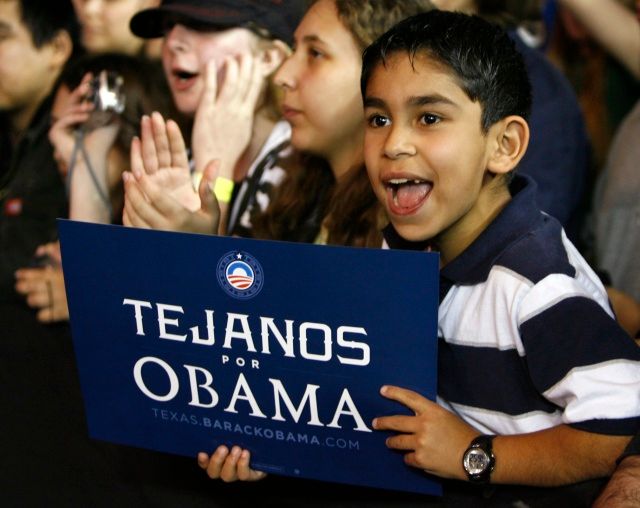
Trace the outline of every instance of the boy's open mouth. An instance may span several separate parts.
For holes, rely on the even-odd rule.
[[[393,179],[386,182],[388,200],[394,213],[410,213],[419,207],[426,199],[433,186],[432,182],[416,179]]]

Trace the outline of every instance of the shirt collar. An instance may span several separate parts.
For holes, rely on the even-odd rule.
[[[481,234],[457,257],[441,270],[441,276],[455,283],[472,283],[485,280],[496,259],[504,250],[507,246],[530,230],[533,223],[540,218],[540,211],[535,201],[536,183],[527,175],[516,174],[509,187],[512,198],[506,206]],[[393,227],[389,224],[383,232],[385,239],[390,247],[396,249],[425,250],[429,242],[410,242],[400,237]]]

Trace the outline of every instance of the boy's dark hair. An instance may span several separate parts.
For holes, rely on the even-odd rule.
[[[542,0],[475,0],[476,9],[476,13],[483,18],[498,24],[506,29],[512,29],[524,24],[528,25],[542,20],[543,9]]]
[[[385,59],[396,52],[406,52],[413,61],[418,53],[424,53],[444,64],[452,70],[460,86],[471,100],[479,102],[482,108],[482,128],[485,133],[494,123],[510,115],[517,115],[527,118],[531,108],[531,87],[522,57],[505,31],[496,25],[474,15],[435,10],[410,17],[394,26],[364,51],[361,81],[361,90],[364,98],[367,85],[376,66],[381,63],[385,65]]]
[[[66,31],[69,35],[74,43],[75,48],[77,45],[78,25],[74,9],[70,0],[18,0],[18,4],[21,12],[21,20],[29,31],[35,47],[39,48],[51,41],[60,31]]]

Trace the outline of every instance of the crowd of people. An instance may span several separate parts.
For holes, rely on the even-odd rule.
[[[640,257],[640,144],[640,0],[57,0],[0,0],[0,372],[7,471],[0,483],[10,507],[53,503],[68,506],[220,506],[249,504],[255,495],[272,506],[572,506],[623,507],[640,505]],[[394,432],[386,445],[405,454],[406,464],[443,480],[444,496],[437,499],[280,477],[252,468],[250,451],[237,446],[206,450],[190,459],[99,442],[88,438],[74,357],[56,220],[61,218],[131,227],[354,247],[429,250],[439,253],[441,294],[438,312],[438,402],[403,387],[385,386],[380,394],[406,406],[415,416],[383,416],[373,422],[374,429]],[[462,459],[472,447],[488,456],[485,469],[470,472]]]

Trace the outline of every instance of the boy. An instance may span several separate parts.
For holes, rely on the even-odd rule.
[[[476,16],[434,10],[399,23],[365,51],[361,83],[366,117],[365,160],[374,191],[388,213],[391,225],[385,236],[391,247],[429,248],[440,252],[441,264],[439,322],[438,405],[412,391],[392,386],[383,387],[380,393],[409,407],[416,415],[376,417],[374,428],[397,432],[386,441],[390,448],[404,451],[407,464],[441,477],[473,482],[546,486],[566,485],[608,475],[640,421],[640,351],[615,321],[601,283],[568,240],[557,220],[539,211],[534,200],[534,185],[527,177],[511,175],[526,151],[530,131],[526,119],[530,106],[530,86],[522,59],[505,32]]]

